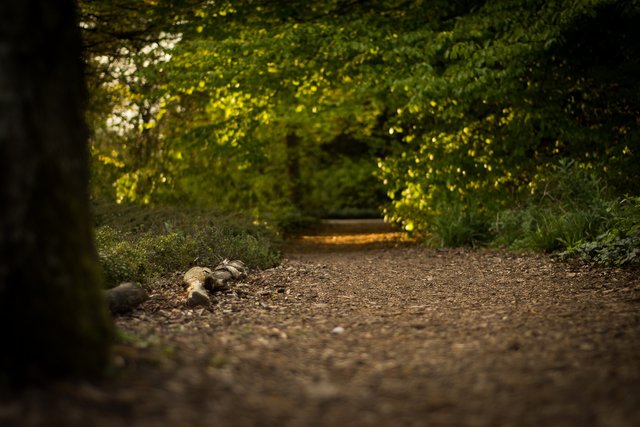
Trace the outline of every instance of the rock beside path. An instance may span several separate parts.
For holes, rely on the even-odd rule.
[[[105,297],[110,311],[114,314],[122,314],[130,311],[141,304],[149,298],[147,291],[138,284],[129,282],[126,282],[105,291]]]

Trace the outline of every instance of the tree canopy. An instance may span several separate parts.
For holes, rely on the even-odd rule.
[[[91,65],[93,146],[95,192],[117,199],[144,202],[187,202],[251,211],[257,216],[290,210],[327,211],[349,208],[383,208],[388,218],[416,233],[427,233],[442,214],[485,218],[524,202],[532,194],[543,194],[551,172],[567,162],[602,179],[613,194],[638,195],[639,106],[639,2],[606,0],[572,1],[533,0],[463,1],[376,1],[336,0],[322,2],[146,0],[143,7],[122,1],[81,1],[87,58]]]

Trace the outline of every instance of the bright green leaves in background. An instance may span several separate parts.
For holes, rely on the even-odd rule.
[[[509,245],[521,237],[500,240],[499,218],[506,212],[532,211],[546,197],[550,184],[569,163],[576,177],[589,176],[601,183],[593,199],[638,195],[640,97],[639,6],[638,1],[466,1],[284,2],[169,0],[138,2],[81,2],[91,78],[95,194],[144,203],[190,203],[246,211],[260,219],[283,212],[304,211],[323,214],[383,208],[388,219],[439,244],[485,243],[493,239]],[[589,228],[591,234],[604,230],[601,226]],[[540,218],[531,227],[545,228]],[[566,209],[558,204],[547,209]]]

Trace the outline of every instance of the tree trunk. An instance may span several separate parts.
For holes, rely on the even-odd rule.
[[[73,0],[1,0],[0,5],[0,336],[3,342],[0,357],[0,381],[24,382],[64,376],[94,376],[103,372],[108,360],[113,327],[101,291],[101,276],[93,243],[88,191],[88,166],[87,133],[83,118],[84,101],[86,97],[78,27]]]
[[[300,137],[295,132],[291,132],[286,135],[287,168],[288,176],[290,184],[290,201],[296,208],[301,209],[302,207],[302,188],[300,164]]]

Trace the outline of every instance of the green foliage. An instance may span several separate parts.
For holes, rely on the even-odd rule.
[[[427,238],[427,242],[438,247],[481,246],[487,243],[491,237],[489,230],[489,222],[485,216],[474,211],[465,212],[455,211],[445,211],[433,220],[432,234]]]
[[[637,80],[628,72],[640,69],[637,46],[630,41],[639,31],[629,16],[638,16],[638,6],[621,2],[597,1],[585,3],[490,1],[451,23],[449,31],[437,32],[433,37],[440,42],[431,59],[427,55],[422,60],[442,66],[438,71],[408,77],[391,89],[407,92],[409,102],[398,106],[392,129],[402,134],[402,144],[397,145],[395,153],[382,161],[381,171],[393,200],[386,212],[389,218],[403,224],[406,228],[426,234],[433,233],[434,221],[453,206],[460,211],[475,210],[482,214],[494,214],[526,200],[531,191],[538,191],[560,157],[571,159],[580,167],[597,173],[614,193],[638,192],[638,125],[631,112],[640,109]],[[556,236],[545,243],[542,233],[538,245],[549,248],[555,238],[573,239],[570,232],[560,230],[560,220],[551,218],[531,220],[535,228],[556,230]],[[588,227],[592,220],[578,215],[565,218],[570,227]],[[594,27],[601,38],[595,41],[592,34]],[[588,37],[591,44],[580,41]],[[619,89],[624,95],[616,97]]]
[[[606,265],[614,265],[618,266],[629,265],[638,265],[640,257],[640,239],[637,235],[626,237],[621,237],[612,232],[608,232],[600,236],[596,239],[592,241],[582,242],[564,251],[559,254],[561,259],[567,259],[571,257],[577,257],[587,262]]]
[[[607,218],[596,210],[581,211],[577,210],[563,211],[537,205],[532,205],[524,209],[505,211],[498,214],[493,230],[497,236],[493,244],[509,246],[514,249],[532,249],[550,252],[571,246],[584,239],[594,238],[606,223]]]
[[[259,221],[271,218],[290,231],[308,223],[307,215],[385,207],[386,218],[436,245],[475,245],[489,243],[552,251],[592,241],[608,229],[612,217],[611,200],[640,194],[639,58],[640,4],[636,1],[609,0],[569,1],[527,0],[406,2],[401,0],[361,2],[334,0],[325,2],[177,1],[150,2],[148,10],[122,7],[122,2],[83,2],[89,43],[101,34],[119,35],[124,28],[108,19],[119,13],[139,31],[134,39],[108,37],[107,49],[88,51],[93,74],[92,99],[94,193],[139,203],[164,203],[212,206],[246,212]],[[141,22],[154,23],[147,28],[138,28]]]
[[[586,261],[599,264],[622,265],[640,265],[640,197],[632,197],[612,206],[610,211],[611,215],[608,228],[605,232],[593,239],[583,239],[572,245],[568,245],[567,249],[560,254],[560,258],[578,257]]]
[[[534,190],[523,208],[505,210],[498,213],[492,228],[495,235],[494,244],[509,246],[516,249],[534,249],[548,252],[570,247],[583,240],[595,238],[607,227],[610,216],[609,209],[610,203],[599,179],[590,172],[577,166],[572,161],[560,161],[551,173],[547,172],[541,180],[535,183]]]
[[[386,200],[383,184],[375,176],[377,169],[375,164],[369,159],[354,159],[347,157],[341,157],[330,162],[326,167],[315,170],[310,179],[310,191],[308,200],[303,204],[308,211],[318,212],[322,217],[331,213],[339,215],[342,211],[346,214],[350,211],[370,211],[383,205]]]
[[[277,211],[268,216],[268,220],[277,226],[283,232],[285,236],[297,234],[314,227],[319,223],[319,218],[313,215],[304,213],[294,208],[289,208]]]
[[[255,225],[245,219],[197,210],[188,210],[173,208],[142,208],[134,206],[114,206],[102,205],[96,209],[99,223],[96,229],[96,242],[100,261],[106,278],[107,286],[112,287],[124,281],[136,281],[148,284],[164,273],[185,270],[194,265],[215,266],[223,259],[240,259],[251,268],[265,268],[275,265],[279,260],[279,239],[276,233],[263,226]]]
[[[196,244],[182,236],[175,233],[157,236],[149,234],[134,237],[129,234],[120,232],[104,225],[96,230],[96,243],[107,286],[112,287],[124,281],[133,281],[147,283],[159,277],[161,273],[183,269],[191,264],[194,258],[190,258],[197,252]]]

